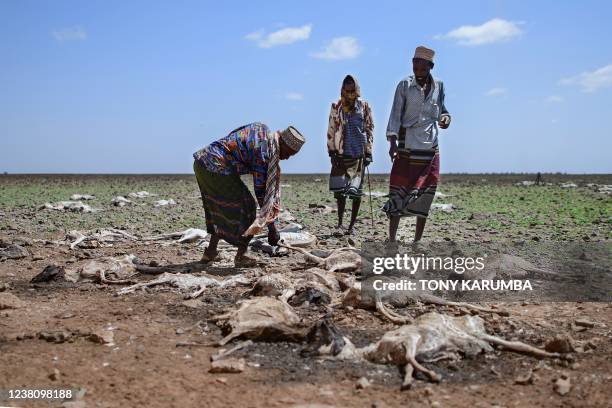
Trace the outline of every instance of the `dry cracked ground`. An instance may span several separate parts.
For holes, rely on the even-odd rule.
[[[430,406],[443,407],[610,406],[612,371],[612,306],[605,302],[494,301],[482,305],[506,310],[510,315],[481,313],[487,332],[542,348],[558,337],[565,358],[539,359],[494,348],[492,352],[422,364],[442,377],[437,384],[418,372],[410,389],[401,391],[402,373],[396,365],[302,355],[307,340],[289,341],[268,336],[266,341],[256,340],[231,354],[231,363],[211,373],[212,357],[241,343],[238,339],[220,348],[216,344],[226,333],[212,317],[236,309],[258,278],[276,273],[297,280],[308,269],[301,254],[273,258],[260,252],[261,267],[238,270],[232,267],[233,248],[223,247],[221,263],[193,269],[203,250],[199,242],[176,243],[177,237],[155,241],[134,239],[204,227],[203,210],[193,176],[4,176],[0,178],[0,389],[71,389],[80,395],[71,401],[1,400],[3,406],[148,407],[224,406],[255,407],[363,407]],[[433,211],[427,226],[424,242],[476,242],[550,249],[532,251],[530,260],[539,265],[558,247],[576,242],[608,245],[611,238],[611,176],[544,175],[545,186],[529,185],[534,175],[443,175],[437,204],[452,204],[450,211]],[[354,236],[333,237],[336,214],[325,176],[308,175],[283,177],[283,206],[317,241],[310,249],[323,251],[385,239],[386,221],[380,210],[386,190],[386,176],[372,175],[374,220],[370,219],[369,200],[364,200]],[[239,275],[245,279],[233,285],[205,288],[200,296],[190,299],[195,290],[159,285],[118,295],[128,284],[56,280],[31,284],[31,280],[49,266],[62,268],[66,276],[92,261],[133,254],[140,264],[156,270],[165,267],[171,272],[190,267],[194,276],[225,280]],[[312,300],[292,307],[303,329],[326,318],[359,348],[376,341],[397,326],[375,311]],[[434,311],[454,316],[475,313],[462,308],[418,304],[392,310],[414,316]],[[96,197],[79,197],[93,212],[49,209],[40,206],[69,200],[74,193]],[[111,228],[118,236],[86,240],[71,248],[69,244],[80,237],[71,230],[88,235]],[[409,242],[415,222],[403,221],[399,236]],[[132,282],[145,282],[159,277],[141,272],[126,277]],[[111,202],[120,195],[130,202],[122,207]],[[141,190],[153,194],[147,197],[128,196]],[[173,199],[174,203],[155,207],[156,201]],[[46,269],[50,275],[62,269]],[[340,272],[347,280],[353,274]]]

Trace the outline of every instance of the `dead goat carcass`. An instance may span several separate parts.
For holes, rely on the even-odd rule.
[[[207,231],[195,228],[189,228],[185,230],[169,233],[143,238],[144,241],[152,241],[173,240],[177,243],[191,243],[201,241],[205,239],[208,235]]]
[[[396,307],[405,307],[419,303],[462,308],[473,310],[478,312],[493,313],[501,315],[509,315],[505,310],[493,309],[469,303],[449,301],[424,290],[376,290],[372,287],[364,288],[364,285],[373,285],[374,279],[369,278],[364,282],[350,282],[348,289],[344,292],[341,303],[345,307],[349,306],[354,308],[369,309],[375,309],[391,322],[399,324],[404,324],[413,321],[412,316],[402,315],[387,308],[387,304]],[[396,283],[404,279],[400,276],[386,275],[379,275],[374,280],[381,280],[384,284]]]
[[[439,374],[423,366],[421,362],[433,362],[445,359],[457,359],[461,356],[472,356],[493,350],[491,344],[501,346],[505,349],[539,358],[554,358],[562,356],[557,353],[551,353],[518,341],[508,341],[496,336],[489,335],[485,329],[482,317],[467,315],[455,317],[433,312],[420,315],[413,323],[385,333],[377,342],[362,348],[357,348],[345,337],[341,336],[337,330],[328,329],[318,332],[323,334],[322,338],[315,338],[318,348],[313,351],[324,355],[328,353],[342,359],[364,359],[370,362],[380,364],[395,364],[404,368],[403,389],[411,386],[414,370],[420,371],[426,374],[430,380],[437,382],[442,378]]]
[[[124,231],[111,228],[106,229],[100,229],[95,232],[88,235],[80,231],[73,230],[68,233],[66,237],[66,241],[70,242],[69,245],[72,250],[78,247],[96,248],[102,244],[106,244],[106,245],[128,240],[138,240],[138,238]]]
[[[181,290],[196,290],[187,297],[191,298],[195,298],[201,295],[207,288],[214,287],[221,287],[219,288],[231,287],[240,284],[249,284],[251,281],[241,275],[235,275],[225,279],[221,280],[206,276],[196,276],[189,274],[179,274],[166,272],[155,279],[145,282],[135,284],[124,288],[118,291],[117,294],[121,295],[134,292],[139,289],[161,285],[169,285],[177,288]]]
[[[280,243],[279,245],[303,254],[307,262],[311,263],[330,272],[349,272],[359,270],[362,264],[362,260],[358,250],[351,247],[338,248],[333,250],[324,257],[318,256],[304,249],[285,243]]]
[[[97,212],[101,209],[95,209],[86,204],[84,204],[80,201],[62,201],[55,203],[46,203],[39,207],[39,209],[49,209],[53,210],[66,211],[86,213]]]
[[[130,205],[135,204],[132,201],[122,196],[116,196],[111,200],[111,204],[112,204],[117,207],[123,207],[127,205]]]
[[[126,284],[133,283],[129,278],[137,274],[135,265],[138,259],[133,255],[125,255],[121,257],[106,257],[89,261],[79,267],[75,268],[66,269],[65,276],[66,279],[73,282],[90,281],[98,282],[108,284]],[[112,280],[108,278],[112,276]]]
[[[226,336],[219,341],[219,345],[223,345],[236,338],[267,341],[299,341],[304,338],[305,331],[301,324],[300,318],[296,315],[291,306],[285,302],[271,297],[258,297],[241,301],[237,309],[215,317],[211,320],[220,326]]]

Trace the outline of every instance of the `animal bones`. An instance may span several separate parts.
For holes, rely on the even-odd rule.
[[[130,240],[137,240],[138,238],[124,231],[116,229],[111,228],[107,229],[102,229],[91,235],[86,235],[79,231],[74,230],[69,232],[66,238],[72,241],[69,245],[72,250],[84,242],[95,241],[107,243],[111,243],[127,239]]]
[[[176,287],[182,290],[191,290],[195,288],[197,290],[188,296],[191,298],[195,298],[201,295],[208,287],[218,287],[222,288],[234,286],[238,284],[247,284],[251,282],[241,275],[235,275],[229,278],[223,280],[219,280],[205,276],[195,276],[191,274],[175,274],[166,272],[155,279],[123,288],[116,293],[120,295],[131,293],[139,289],[149,287],[166,284]]]
[[[199,241],[205,239],[208,235],[207,231],[195,228],[189,228],[183,231],[174,232],[150,237],[143,238],[143,240],[150,241],[156,241],[161,240],[174,239],[178,238],[177,243],[190,243]]]

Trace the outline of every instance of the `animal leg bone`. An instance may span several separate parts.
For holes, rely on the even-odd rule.
[[[426,368],[416,361],[415,357],[413,356],[408,352],[406,352],[406,357],[409,362],[413,367],[419,371],[423,372],[429,377],[431,381],[435,382],[439,382],[441,380],[441,376],[433,371]]]
[[[214,361],[218,360],[227,356],[239,350],[247,347],[253,344],[253,340],[248,340],[241,342],[236,345],[230,349],[228,350],[220,350],[219,353],[215,354],[216,355],[211,356],[211,360]]]
[[[464,308],[481,312],[492,313],[498,314],[502,316],[509,316],[509,312],[504,310],[492,309],[464,302],[458,302],[448,301],[442,298],[436,296],[424,294],[418,297],[420,301],[426,304],[433,304],[435,305],[446,306]]]
[[[404,365],[404,377],[403,382],[401,388],[401,390],[406,390],[411,388],[413,380],[413,374],[414,368],[411,364],[408,364]]]
[[[502,346],[508,350],[538,358],[556,358],[562,356],[558,353],[548,352],[519,341],[510,341],[491,335],[485,334],[479,337],[490,343]]]
[[[397,324],[404,324],[409,323],[413,321],[412,317],[408,316],[404,316],[390,310],[386,308],[383,302],[379,298],[376,301],[376,310],[382,314],[386,318],[390,321]]]
[[[296,251],[302,253],[308,261],[312,262],[318,265],[323,265],[325,261],[325,259],[312,254],[308,251],[302,248],[292,246],[288,244],[281,242],[279,242],[278,246],[284,247],[288,249]]]

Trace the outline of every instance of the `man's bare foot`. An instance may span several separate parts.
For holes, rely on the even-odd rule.
[[[250,267],[254,267],[258,265],[258,262],[256,258],[247,254],[248,253],[246,253],[239,255],[237,254],[234,260],[235,267],[239,268]]]
[[[202,263],[207,263],[216,261],[221,260],[219,256],[218,251],[209,251],[207,247],[200,261]]]
[[[341,237],[345,234],[344,232],[344,228],[342,225],[338,225],[334,231],[332,232],[332,236],[337,237]]]

